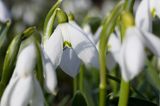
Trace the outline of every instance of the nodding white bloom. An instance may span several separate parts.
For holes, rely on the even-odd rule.
[[[139,6],[136,12],[135,19],[136,26],[141,29],[147,31],[152,32],[152,18],[150,10],[150,4],[149,0],[142,0],[142,1]]]
[[[60,66],[64,72],[73,77],[77,75],[80,63],[81,63],[82,60],[87,66],[90,65],[91,65],[98,68],[99,67],[98,60],[98,52],[95,46],[90,40],[80,27],[79,27],[75,22],[71,21],[67,23],[62,23],[58,25],[51,36],[46,42],[44,46],[44,49],[50,59],[55,67],[57,67],[60,63]]]
[[[39,84],[34,74],[34,70],[36,63],[37,58],[36,54],[36,50],[34,44],[30,44],[30,45],[24,48],[20,53],[18,57],[14,73],[13,74],[8,86],[7,87],[2,97],[1,102],[1,106],[26,106],[29,104],[32,106],[44,106],[44,100],[43,93]],[[45,86],[48,92],[54,94],[58,93],[56,91],[57,81],[55,72],[54,67],[52,64],[52,63],[43,50],[43,47],[42,49],[42,53],[43,57],[42,57],[44,72],[45,82]],[[21,91],[22,90],[24,91]]]
[[[34,106],[44,106],[44,99],[42,91],[39,84],[35,78],[34,73],[34,69],[36,62],[36,53],[35,48],[33,44],[30,44],[30,45],[23,49],[19,55],[16,65],[16,67],[11,79],[8,85],[3,94],[1,101],[1,106],[27,106],[28,104],[34,104]],[[37,98],[32,98],[35,97]],[[31,100],[31,103],[30,102]]]
[[[147,48],[155,55],[159,57],[160,57],[160,49],[159,47],[160,43],[160,39],[151,33],[147,32],[136,27],[131,27],[126,30],[125,38],[124,38],[122,43],[119,42],[121,42],[120,38],[115,35],[111,35],[112,38],[113,43],[109,43],[111,47],[110,46],[111,50],[110,50],[116,61],[117,62],[119,63],[121,70],[122,76],[125,81],[127,81],[131,80],[141,72],[143,67],[144,67],[144,62],[146,58],[146,53],[145,48]],[[112,37],[112,36],[116,36],[114,37]]]
[[[136,24],[138,27],[147,31],[150,31],[151,33],[152,29],[152,16],[153,16],[157,15],[160,19],[160,0],[142,0],[136,12]]]
[[[115,60],[120,65],[122,76],[125,81],[127,81],[131,80],[141,72],[143,67],[144,67],[144,62],[146,57],[146,53],[145,48],[148,48],[152,53],[158,57],[160,57],[160,47],[159,49],[160,43],[160,39],[151,33],[152,31],[152,18],[151,9],[156,9],[156,15],[158,15],[159,7],[155,7],[158,6],[160,1],[156,0],[142,0],[142,1],[137,10],[135,19],[136,25],[136,27],[131,27],[126,30],[125,38],[124,38],[122,43],[118,35],[117,37],[116,34],[112,34],[109,39],[109,50],[111,54],[108,55],[112,55],[111,56],[107,58],[107,65],[108,67],[108,62],[112,60],[109,65],[112,68],[115,64]]]
[[[2,0],[0,0],[0,21],[5,22],[10,18],[9,12],[6,7]]]

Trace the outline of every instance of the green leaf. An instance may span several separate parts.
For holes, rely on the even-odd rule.
[[[0,48],[1,52],[3,48],[6,44],[7,40],[7,34],[10,27],[11,23],[12,22],[8,21],[2,26],[0,33]]]
[[[150,63],[147,59],[147,63],[148,67],[146,71],[145,70],[147,78],[147,79],[152,86],[155,87],[160,93],[160,79],[159,74],[158,74],[156,69],[155,69],[151,63],[151,61]]]
[[[77,91],[74,96],[73,98],[72,105],[73,106],[87,106],[87,101],[83,93],[79,91]]]

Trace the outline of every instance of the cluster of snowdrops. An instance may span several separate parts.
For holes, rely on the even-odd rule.
[[[0,104],[2,106],[45,106],[45,100],[43,92],[46,91],[51,94],[56,95],[58,91],[57,88],[57,81],[56,70],[58,66],[67,74],[72,77],[75,78],[79,72],[81,64],[84,64],[88,68],[93,67],[99,70],[100,75],[99,90],[99,106],[105,106],[106,102],[107,86],[107,70],[111,70],[118,64],[122,76],[119,101],[119,106],[126,106],[128,102],[129,82],[134,78],[142,71],[146,64],[150,64],[150,58],[155,57],[160,57],[160,39],[152,33],[152,20],[156,17],[160,18],[160,6],[159,8],[160,1],[156,0],[142,0],[139,5],[134,15],[133,10],[134,0],[130,0],[120,1],[104,19],[94,35],[90,30],[86,30],[81,27],[75,22],[73,14],[67,13],[59,7],[63,0],[58,0],[49,11],[45,19],[43,34],[37,31],[35,27],[30,27],[23,32],[15,36],[11,42],[9,42],[7,50],[5,51],[5,57],[3,64],[0,86],[0,93],[1,97]],[[0,19],[1,23],[0,28],[0,52],[2,53],[4,46],[6,46],[8,30],[11,24],[10,17],[6,8],[2,1],[0,1]],[[85,28],[89,29],[89,24]],[[147,54],[152,54],[151,56]]]

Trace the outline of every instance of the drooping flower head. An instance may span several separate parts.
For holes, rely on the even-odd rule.
[[[64,72],[73,77],[77,74],[79,70],[79,66],[81,61],[85,63],[87,65],[91,65],[96,67],[100,67],[98,65],[98,54],[97,50],[95,46],[90,40],[84,32],[74,21],[69,21],[69,23],[67,17],[63,11],[59,9],[59,13],[57,12],[59,14],[63,14],[63,18],[59,19],[59,24],[54,31],[50,37],[46,42],[44,45],[44,49],[48,56],[51,60],[54,66],[57,67],[60,63],[60,66]]]

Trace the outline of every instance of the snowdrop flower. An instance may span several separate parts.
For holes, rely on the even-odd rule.
[[[0,21],[2,22],[6,22],[9,18],[10,20],[10,16],[8,11],[5,5],[2,0],[0,0]]]
[[[125,38],[124,38],[122,43],[118,43],[121,42],[121,41],[119,37],[114,37],[114,41],[117,41],[115,42],[109,43],[111,44],[111,48],[117,48],[116,51],[118,50],[117,54],[113,49],[111,52],[113,54],[114,58],[118,63],[120,65],[122,76],[125,81],[127,81],[131,80],[141,72],[143,67],[144,67],[144,63],[146,56],[145,48],[148,48],[152,53],[158,57],[160,57],[160,49],[159,47],[160,43],[160,39],[151,33],[152,31],[152,19],[150,9],[151,5],[149,0],[143,0],[139,6],[137,11],[135,19],[136,25],[135,27],[131,27],[126,30]],[[115,52],[116,53],[116,57],[115,54]],[[115,45],[116,47],[114,47]]]
[[[152,32],[152,17],[150,11],[150,4],[149,0],[142,0],[142,1],[139,6],[136,12],[135,19],[136,26],[141,29],[147,31]]]
[[[143,28],[149,31],[152,31],[151,27],[152,25],[152,16],[153,16],[157,15],[160,19],[160,1],[158,0],[142,0],[137,10],[136,15],[136,25],[137,23],[138,27],[142,27],[140,26],[143,25],[145,26],[142,26]]]
[[[116,55],[115,59],[119,64],[121,68],[122,76],[125,81],[128,81],[132,79],[136,76],[141,72],[143,67],[144,67],[144,63],[146,56],[145,48],[147,48],[155,55],[159,57],[160,57],[160,51],[159,47],[160,43],[160,39],[151,33],[147,32],[135,27],[131,27],[127,29],[125,37],[123,42],[121,43],[123,44],[119,44],[120,40],[118,37],[115,37],[116,42],[114,42],[110,45],[114,47],[115,45],[117,48],[117,52],[114,51],[112,52],[114,56]]]
[[[60,66],[64,72],[73,77],[76,76],[79,70],[79,66],[82,60],[87,66],[93,65],[91,66],[99,67],[98,60],[98,52],[94,44],[89,40],[87,36],[84,32],[75,22],[71,21],[69,22],[64,22],[58,25],[51,36],[50,37],[46,42],[44,45],[44,49],[46,53],[50,59],[55,68],[56,67],[59,65],[61,65]]]
[[[44,99],[42,91],[38,82],[35,78],[34,73],[34,69],[36,62],[36,53],[35,48],[33,44],[30,44],[30,45],[23,49],[19,55],[16,65],[16,67],[8,86],[3,94],[1,101],[1,106],[26,106],[29,104],[36,106],[44,106]],[[31,100],[31,103],[30,102]]]

